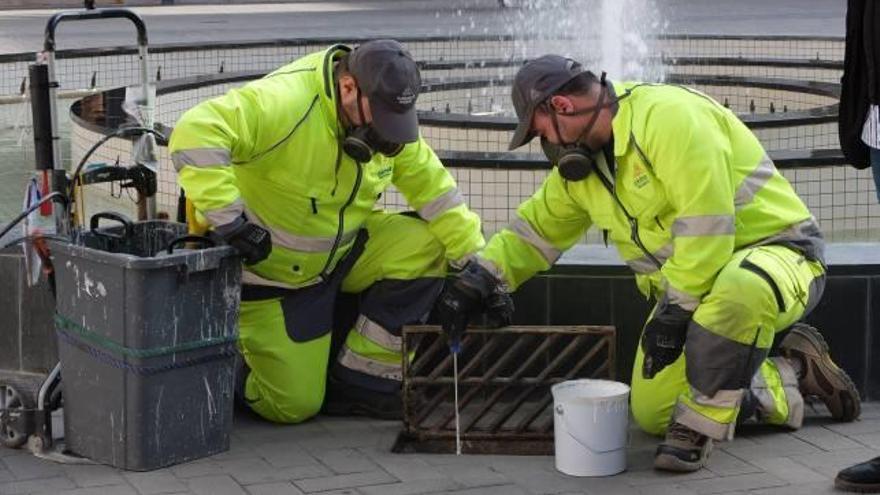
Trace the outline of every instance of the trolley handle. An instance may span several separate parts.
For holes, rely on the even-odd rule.
[[[65,11],[54,14],[49,20],[46,27],[44,43],[44,50],[48,52],[54,52],[56,47],[55,38],[55,32],[59,23],[66,20],[92,20],[97,19],[120,18],[128,19],[135,24],[137,31],[138,45],[142,47],[147,46],[147,33],[145,24],[142,18],[132,11],[127,9],[117,8],[102,8],[95,9],[72,11]]]
[[[168,254],[172,254],[175,248],[176,248],[187,243],[195,243],[200,245],[204,248],[216,247],[216,242],[209,237],[196,235],[184,235],[174,239],[169,243],[165,249]]]
[[[134,231],[134,226],[130,220],[123,215],[112,212],[100,212],[93,215],[90,220],[90,230],[93,235],[100,237],[108,238],[116,240],[123,240],[132,238]],[[124,230],[122,234],[116,234],[105,231],[99,230],[100,219],[112,220],[120,223],[124,226]]]

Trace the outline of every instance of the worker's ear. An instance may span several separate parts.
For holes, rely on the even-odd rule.
[[[568,114],[573,112],[575,107],[573,102],[568,96],[560,95],[552,95],[549,100],[549,104],[556,113],[562,115]]]
[[[344,74],[339,77],[339,84],[340,100],[344,107],[345,106],[356,104],[357,90],[357,83],[353,76],[349,74]]]

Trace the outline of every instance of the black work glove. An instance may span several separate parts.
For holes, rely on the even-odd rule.
[[[641,344],[644,355],[642,373],[644,378],[651,379],[664,368],[676,361],[681,354],[685,343],[687,328],[693,313],[673,304],[658,308],[653,316],[646,326],[641,339]]]
[[[271,234],[267,230],[253,223],[243,220],[240,224],[230,229],[218,231],[227,243],[235,248],[241,256],[244,263],[248,265],[253,265],[267,258],[272,250]]]
[[[487,326],[494,328],[509,325],[514,311],[512,299],[501,287],[501,282],[490,272],[475,261],[471,261],[457,274],[447,281],[437,303],[437,313],[452,350],[458,352],[461,338],[467,328],[469,321],[481,313],[486,314]]]

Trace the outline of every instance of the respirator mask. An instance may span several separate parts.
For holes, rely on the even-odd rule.
[[[360,163],[365,163],[370,161],[375,153],[379,153],[388,157],[393,157],[400,153],[404,146],[402,143],[395,143],[382,138],[372,125],[368,124],[357,125],[348,129],[342,144],[343,151],[351,158]],[[366,121],[361,101],[361,96],[360,87],[357,90],[357,104],[360,120],[363,124]]]
[[[593,150],[588,146],[579,142],[583,138],[589,135],[596,123],[602,110],[613,105],[630,94],[630,89],[620,97],[606,102],[608,91],[604,71],[600,80],[601,88],[599,98],[596,105],[569,113],[559,115],[572,116],[582,115],[593,112],[591,117],[584,129],[572,143],[563,142],[557,119],[557,112],[547,100],[543,104],[551,118],[552,124],[561,144],[553,144],[542,136],[541,141],[542,150],[550,162],[557,167],[561,176],[568,181],[581,181],[588,177],[595,167],[597,150]]]

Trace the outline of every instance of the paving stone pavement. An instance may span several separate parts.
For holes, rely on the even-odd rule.
[[[553,457],[394,454],[389,451],[401,427],[399,423],[355,418],[321,417],[300,425],[282,426],[263,422],[247,414],[237,414],[230,451],[212,457],[147,473],[127,472],[101,465],[63,465],[39,459],[25,452],[0,448],[0,494],[109,495],[195,494],[200,495],[401,495],[452,493],[460,495],[599,494],[701,495],[706,494],[804,495],[834,493],[832,478],[842,468],[880,454],[880,402],[864,404],[861,421],[847,424],[833,423],[820,406],[810,411],[803,429],[793,432],[756,425],[743,426],[734,441],[720,445],[710,458],[708,469],[685,475],[658,473],[651,469],[653,451],[657,440],[633,429],[628,454],[628,471],[608,478],[573,478],[555,471]]]

